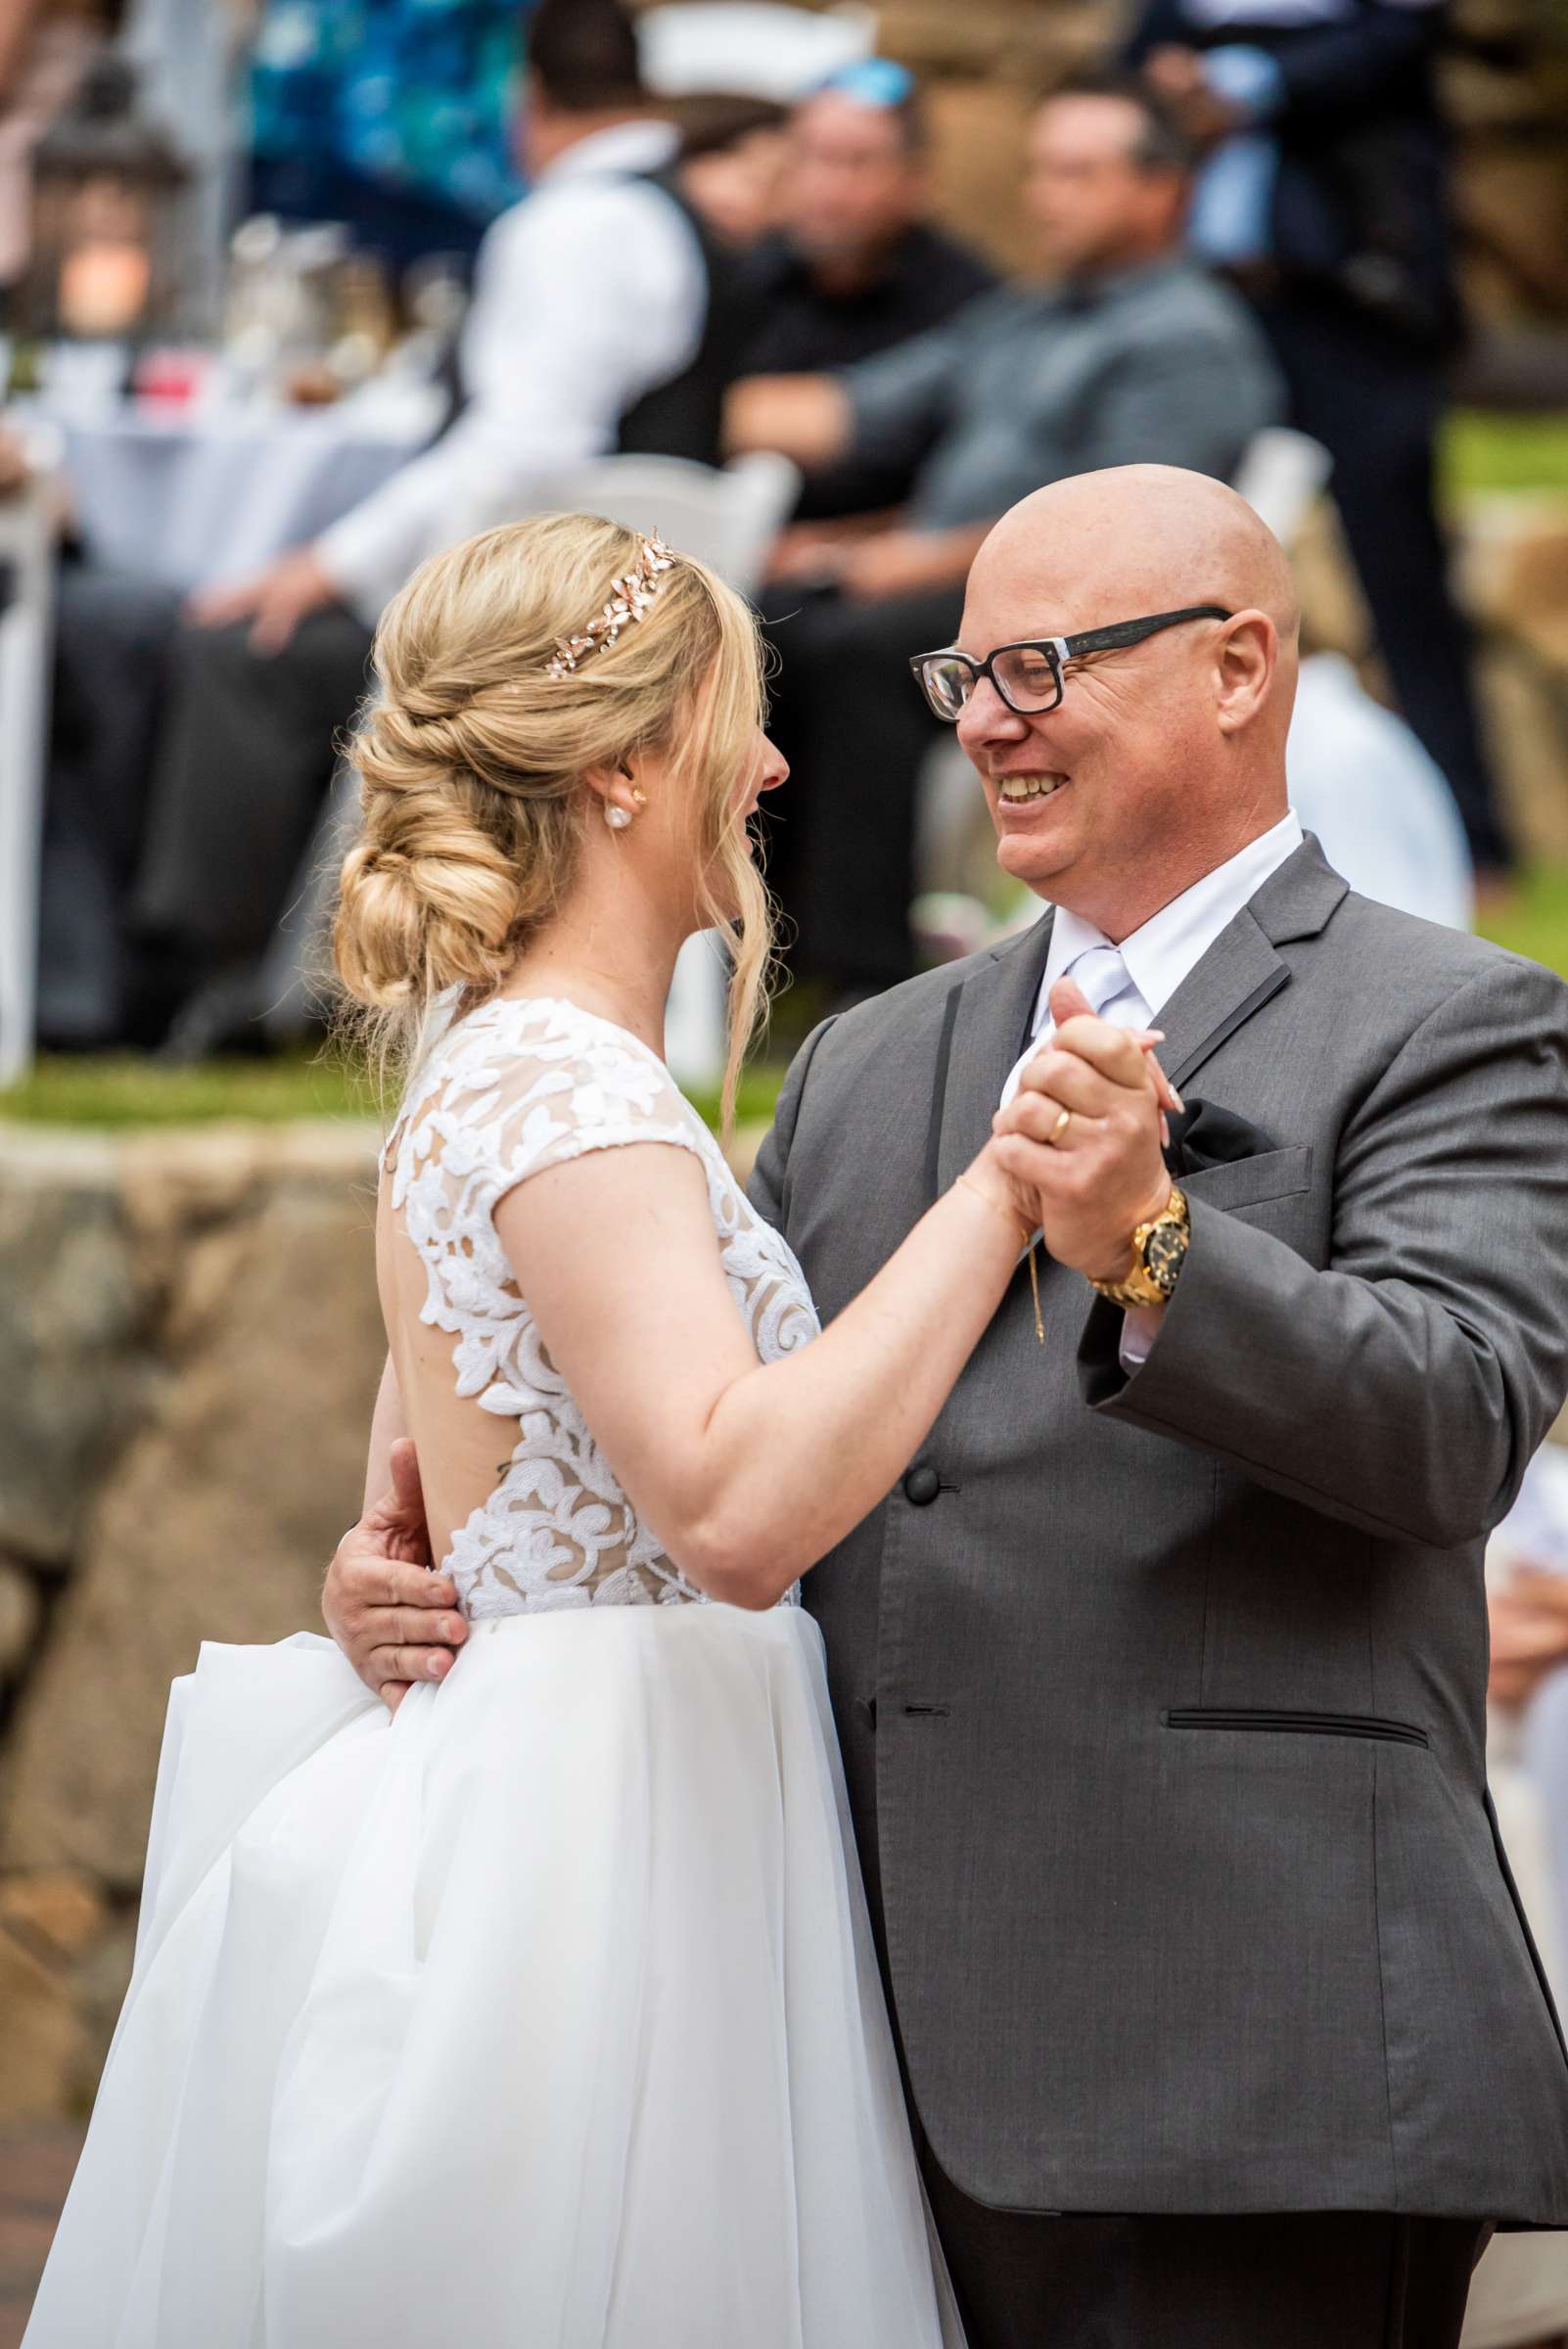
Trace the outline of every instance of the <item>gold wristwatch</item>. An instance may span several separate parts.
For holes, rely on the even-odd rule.
[[[1190,1238],[1190,1220],[1187,1200],[1179,1188],[1173,1185],[1168,1203],[1158,1216],[1140,1224],[1131,1235],[1132,1267],[1121,1281],[1091,1280],[1091,1286],[1112,1304],[1124,1308],[1156,1307],[1167,1303],[1175,1291]]]

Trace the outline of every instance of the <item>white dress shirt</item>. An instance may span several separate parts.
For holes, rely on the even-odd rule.
[[[1119,952],[1130,983],[1106,1004],[1103,1016],[1119,1027],[1148,1027],[1215,942],[1270,875],[1300,847],[1305,835],[1294,811],[1174,899],[1112,950]],[[1001,1097],[1003,1107],[1015,1096],[1024,1069],[1055,1032],[1049,1009],[1050,989],[1085,954],[1112,946],[1101,931],[1062,906],[1056,910],[1029,1046],[1007,1078]],[[1160,1330],[1162,1308],[1126,1312],[1119,1349],[1122,1367],[1130,1374],[1147,1359]]]
[[[1105,1016],[1118,1026],[1148,1027],[1225,928],[1273,872],[1301,846],[1304,835],[1299,817],[1293,812],[1174,899],[1117,945],[1132,986],[1106,1008]],[[1056,910],[1029,1046],[1008,1076],[1000,1102],[1005,1107],[1017,1091],[1023,1069],[1055,1031],[1049,1008],[1050,990],[1085,952],[1112,944],[1100,930],[1062,906]]]
[[[313,550],[347,601],[370,625],[414,568],[431,554],[497,522],[520,518],[548,477],[611,450],[620,419],[643,392],[678,375],[696,354],[706,319],[707,273],[692,225],[663,191],[638,179],[672,161],[678,137],[669,124],[636,120],[584,137],[542,171],[529,196],[494,221],[482,247],[458,357],[469,403],[440,439],[319,537]]]

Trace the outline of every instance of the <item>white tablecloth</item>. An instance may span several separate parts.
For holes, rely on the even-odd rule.
[[[42,406],[64,435],[66,471],[80,527],[95,561],[151,576],[183,590],[242,577],[287,548],[307,542],[382,484],[427,441],[440,418],[439,394],[395,401],[350,402],[320,410],[220,408],[169,419],[127,410],[90,421]]]

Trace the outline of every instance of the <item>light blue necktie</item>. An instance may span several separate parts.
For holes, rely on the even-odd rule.
[[[1134,1018],[1130,1008],[1121,1006],[1123,996],[1136,996],[1136,989],[1121,952],[1107,944],[1086,948],[1074,959],[1063,975],[1076,982],[1089,1001],[1095,1013],[1123,1026],[1141,1025],[1142,999],[1137,1002],[1139,1017]]]
[[[1084,949],[1060,976],[1073,979],[1087,998],[1094,1012],[1121,1027],[1138,1027],[1147,1024],[1147,1008],[1120,951],[1106,943]],[[1000,1106],[1005,1107],[1016,1093],[1022,1071],[1054,1032],[1048,1013],[1039,1030],[1010,1073],[1001,1095]]]

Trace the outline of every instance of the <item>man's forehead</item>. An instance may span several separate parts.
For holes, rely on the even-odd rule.
[[[896,115],[889,108],[869,105],[842,92],[828,90],[803,101],[794,115],[792,126],[799,135],[840,146],[892,151],[903,146],[902,130]]]
[[[1020,567],[1013,572],[992,571],[980,579],[973,579],[966,594],[957,641],[972,650],[983,636],[982,650],[1002,642],[1060,634],[1084,624],[1080,614],[1086,594],[1095,603],[1104,602],[1103,590],[1091,581],[1059,573],[1053,565]]]

